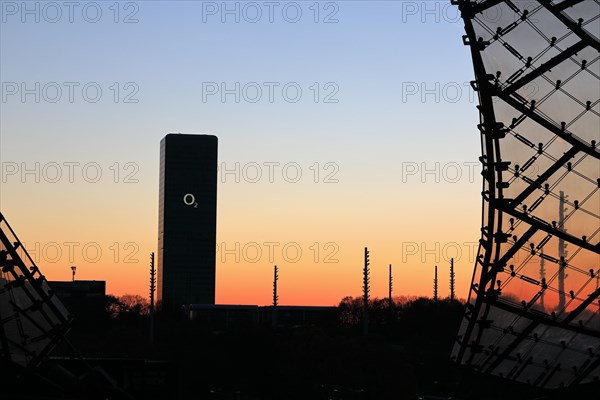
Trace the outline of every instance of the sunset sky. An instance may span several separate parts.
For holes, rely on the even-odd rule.
[[[53,9],[39,2],[2,2],[0,33],[0,79],[2,83],[0,153],[1,166],[0,209],[49,280],[70,280],[72,264],[77,266],[77,279],[106,280],[108,293],[148,295],[149,254],[157,248],[159,142],[168,132],[208,133],[219,137],[219,174],[217,232],[217,303],[270,304],[273,264],[279,265],[279,304],[333,305],[345,296],[361,294],[363,247],[370,249],[372,297],[387,296],[387,265],[393,265],[395,295],[431,296],[434,265],[439,265],[440,296],[448,296],[449,257],[456,258],[457,295],[466,298],[473,268],[481,220],[481,179],[478,161],[480,153],[476,100],[468,85],[473,76],[469,50],[462,44],[463,26],[449,0],[436,2],[383,1],[297,2],[170,2],[154,1],[79,3],[73,10],[59,2]]]

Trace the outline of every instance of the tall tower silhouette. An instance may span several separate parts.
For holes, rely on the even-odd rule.
[[[197,304],[215,304],[215,284],[217,181],[217,137],[208,135],[167,134],[160,142],[159,218],[157,299],[159,307],[175,311],[180,309],[182,305]]]

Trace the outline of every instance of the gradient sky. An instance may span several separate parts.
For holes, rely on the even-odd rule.
[[[479,232],[481,211],[476,101],[467,86],[473,75],[468,48],[462,45],[463,27],[449,1],[406,2],[401,1],[275,2],[272,22],[265,2],[226,2],[228,8],[240,7],[239,23],[232,14],[222,14],[223,2],[165,1],[77,3],[70,23],[69,9],[60,1],[56,9],[34,1],[25,4],[40,15],[24,13],[22,2],[3,2],[0,35],[0,79],[2,83],[0,157],[2,165],[0,208],[49,280],[70,280],[70,265],[77,265],[77,279],[106,280],[108,293],[147,295],[149,253],[157,247],[159,141],[167,132],[208,133],[219,136],[219,161],[222,169],[233,170],[239,162],[239,178],[233,173],[219,175],[218,209],[217,302],[224,303],[270,304],[273,263],[280,266],[280,304],[336,304],[343,296],[361,293],[363,247],[370,247],[372,297],[387,296],[387,264],[393,264],[395,295],[431,295],[434,264],[440,265],[440,295],[448,295],[448,259],[456,256],[457,290],[459,297],[467,297]],[[234,95],[208,95],[206,89],[224,84],[232,90],[237,82],[247,90],[236,103]],[[254,103],[256,85],[263,88],[262,97]],[[303,90],[297,102],[292,102],[297,86]],[[253,23],[257,4],[263,16]],[[293,23],[297,8],[303,12],[298,22]],[[275,89],[270,103],[267,82]],[[93,103],[97,86],[103,94]],[[263,175],[255,180],[257,164]],[[24,168],[40,171],[23,175]],[[271,183],[268,166],[275,168]],[[97,8],[103,13],[94,24]],[[286,100],[281,88],[289,86]],[[302,175],[295,183],[298,167]]]

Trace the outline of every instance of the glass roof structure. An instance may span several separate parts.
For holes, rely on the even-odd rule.
[[[472,86],[479,98],[482,176],[482,223],[480,245],[467,304],[452,356],[455,361],[479,371],[545,388],[563,387],[600,380],[600,4],[600,0],[538,0],[532,1],[490,0],[452,0],[458,7],[465,25],[464,44],[470,48],[475,74]]]
[[[26,368],[32,368],[38,365],[52,348],[62,339],[69,325],[71,318],[62,304],[50,288],[47,281],[33,261],[2,214],[0,212],[0,357],[14,365]]]

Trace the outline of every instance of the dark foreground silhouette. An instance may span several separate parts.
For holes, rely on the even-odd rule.
[[[104,303],[95,307],[109,312],[86,313],[87,304],[73,311],[77,317],[68,336],[73,346],[81,351],[88,363],[100,366],[126,391],[136,399],[226,399],[236,400],[257,399],[292,400],[349,399],[485,399],[496,400],[585,398],[599,388],[582,388],[591,393],[556,392],[541,392],[530,387],[468,372],[449,361],[449,355],[462,313],[463,305],[457,301],[424,299],[399,299],[390,307],[389,301],[375,299],[369,304],[370,332],[366,339],[362,333],[362,298],[346,298],[338,305],[336,314],[327,321],[316,324],[272,326],[268,324],[248,325],[231,325],[225,330],[218,321],[189,321],[182,317],[158,315],[156,321],[156,339],[154,345],[149,344],[148,318],[144,306],[127,297],[124,303],[108,295]],[[3,399],[54,399],[65,395],[54,390],[52,382],[31,374],[26,374],[17,379],[9,374],[2,374]],[[50,362],[76,372],[81,362],[62,358],[68,352],[64,345],[54,350]],[[90,398],[90,394],[69,393],[66,398]]]

